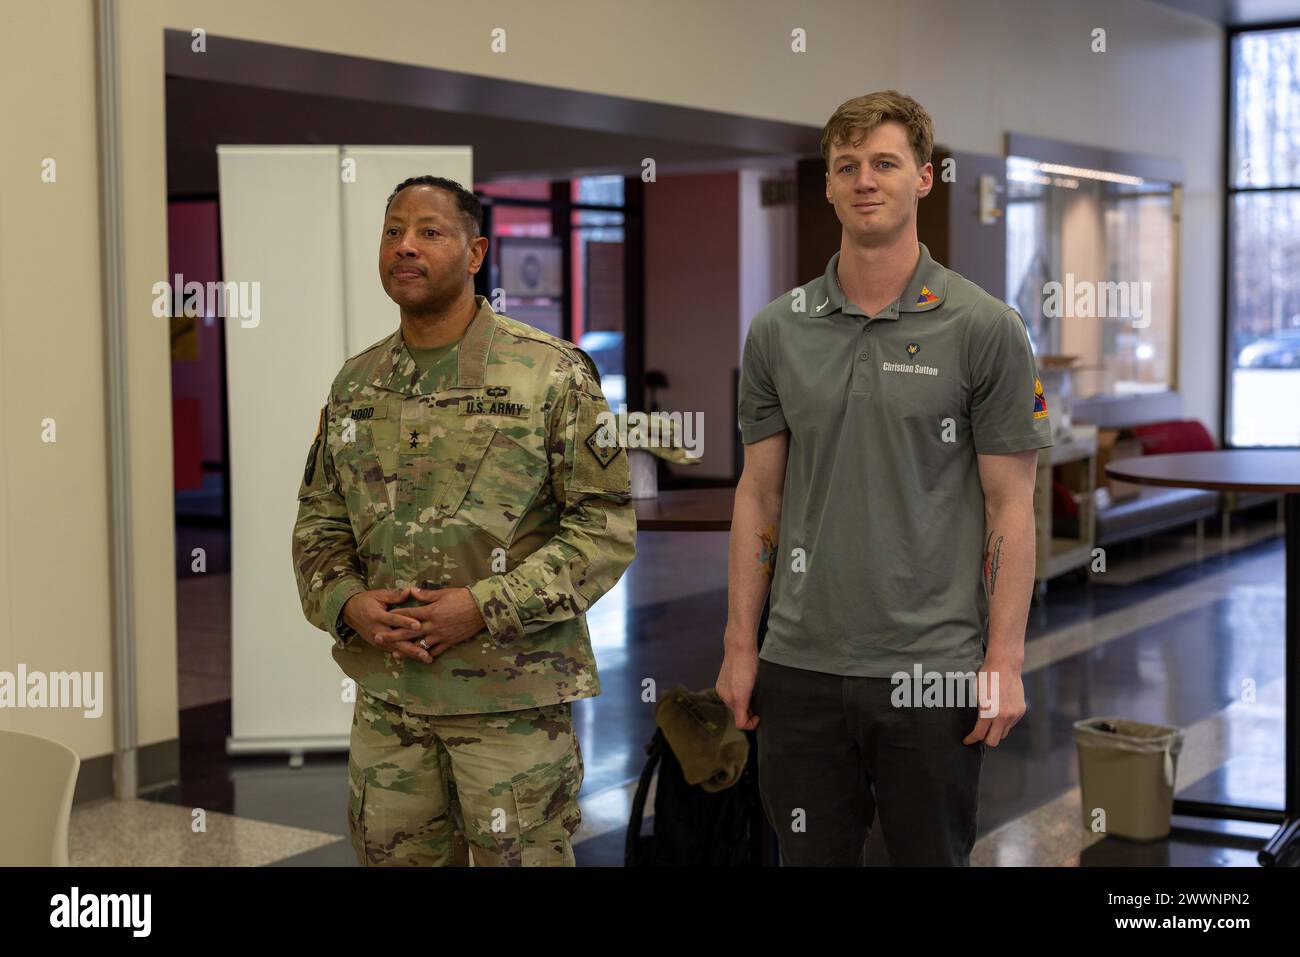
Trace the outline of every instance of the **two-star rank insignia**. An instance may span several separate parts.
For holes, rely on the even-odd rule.
[[[620,450],[617,437],[612,434],[605,425],[599,425],[584,441],[602,468],[607,468],[617,456]]]
[[[411,430],[409,433],[410,436],[409,441],[409,446],[412,448],[417,448],[418,446],[419,432],[415,430]]]

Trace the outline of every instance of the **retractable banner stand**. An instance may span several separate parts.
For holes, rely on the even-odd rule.
[[[346,358],[392,332],[399,324],[398,307],[384,294],[377,269],[385,200],[398,182],[421,173],[449,177],[472,189],[471,148],[222,146],[218,148],[223,270],[225,284],[231,537],[232,734],[226,745],[229,753],[334,751],[348,747],[352,693],[330,654],[332,638],[305,621],[298,598],[291,555],[291,537],[303,467],[331,381]]]
[[[345,305],[344,316],[347,355],[352,355],[392,333],[399,323],[398,308],[384,291],[379,278],[379,246],[386,200],[396,185],[409,177],[426,173],[451,179],[472,190],[472,153],[469,147],[388,147],[348,146],[341,149],[340,165],[346,175],[355,175],[355,181],[341,186],[342,248]]]

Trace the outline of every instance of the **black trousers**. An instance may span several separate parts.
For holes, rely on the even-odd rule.
[[[777,835],[784,865],[862,865],[867,838],[878,811],[891,865],[968,865],[976,835],[978,788],[985,743],[961,744],[977,722],[979,706],[895,708],[890,700],[894,687],[889,678],[846,677],[781,666],[761,659],[751,706],[761,719],[757,729],[760,790],[765,813]]]

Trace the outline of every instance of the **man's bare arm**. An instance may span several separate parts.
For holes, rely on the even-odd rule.
[[[983,741],[987,746],[998,746],[1026,711],[1022,677],[1025,631],[1035,572],[1035,521],[1033,503],[1037,450],[1005,454],[976,456],[985,500],[985,539],[982,578],[989,602],[989,635],[982,672],[980,715],[964,744]]]
[[[986,657],[1019,665],[1023,663],[1025,630],[1035,574],[1035,524],[1033,503],[1037,450],[1002,455],[979,455],[977,459],[981,483],[984,492],[986,529],[982,578],[989,602],[989,640]]]
[[[727,640],[741,647],[756,647],[758,623],[775,569],[789,433],[783,431],[745,447],[744,469],[736,490],[729,544],[728,569],[728,603]]]
[[[750,699],[757,671],[757,630],[763,607],[779,558],[778,530],[780,522],[784,480],[788,451],[789,431],[782,431],[745,447],[744,469],[736,490],[729,544],[728,573],[728,618],[724,636],[724,658],[717,685],[717,692],[734,712],[737,727],[751,729],[757,725],[757,717],[749,714]]]

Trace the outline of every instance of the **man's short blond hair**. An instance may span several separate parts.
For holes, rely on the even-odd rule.
[[[884,122],[895,121],[904,126],[919,169],[931,160],[933,145],[933,122],[925,108],[911,97],[893,90],[875,92],[853,98],[840,105],[825,125],[821,138],[821,152],[829,172],[831,151],[837,144],[857,144]]]

